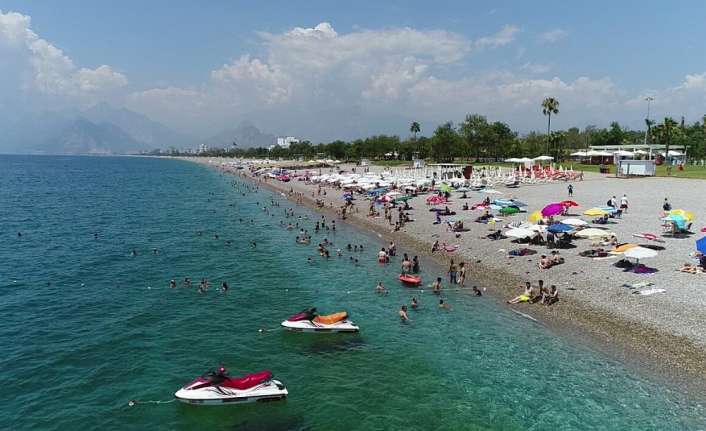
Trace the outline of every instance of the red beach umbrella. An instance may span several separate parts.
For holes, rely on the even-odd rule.
[[[546,217],[558,215],[562,213],[564,208],[564,206],[560,203],[550,203],[541,210],[541,212],[542,216]]]
[[[580,205],[574,201],[568,200],[567,200],[560,202],[560,204],[565,207],[577,207]]]

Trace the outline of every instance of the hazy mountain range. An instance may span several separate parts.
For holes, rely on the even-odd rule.
[[[206,139],[184,135],[139,113],[123,108],[118,108],[103,103],[82,111],[50,111],[27,113],[0,124],[0,153],[45,154],[127,154],[159,148],[196,148],[202,143],[211,147],[231,148],[234,141],[238,148],[243,148],[272,145],[275,141],[275,135],[262,133],[251,123],[243,122],[239,126],[221,131]]]

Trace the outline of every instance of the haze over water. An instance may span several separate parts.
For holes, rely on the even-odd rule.
[[[294,244],[295,232],[279,227],[284,209],[293,205],[267,190],[243,196],[232,186],[238,180],[196,164],[171,159],[0,156],[0,217],[4,238],[0,247],[0,378],[5,396],[0,422],[3,429],[272,429],[315,430],[344,426],[348,429],[621,430],[696,430],[706,428],[704,407],[673,389],[647,380],[618,363],[575,342],[557,337],[544,328],[495,304],[490,298],[446,292],[453,311],[439,310],[429,290],[418,295],[422,306],[407,326],[399,323],[395,311],[417,292],[400,287],[396,279],[397,261],[385,268],[375,263],[375,250],[383,245],[375,238],[338,222],[337,234],[315,233],[311,247]],[[267,368],[286,384],[291,396],[284,402],[202,409],[176,403],[127,405],[128,400],[170,400],[179,386],[223,361],[235,375]],[[347,309],[362,329],[359,335],[293,334],[276,329],[284,318],[311,305],[326,313]],[[325,261],[315,254],[315,244],[326,236],[344,250],[346,244],[365,244],[358,269],[349,262],[350,253]],[[169,279],[193,278],[194,282],[208,276],[212,288],[202,297],[192,288],[168,289]],[[273,197],[282,204],[271,218],[260,209]],[[373,292],[377,280],[383,280],[391,293],[383,298]],[[320,214],[298,208],[296,213],[309,216],[308,231]],[[422,260],[425,281],[438,275]],[[223,280],[232,287],[226,296],[216,291]],[[248,243],[257,239],[256,251]]]

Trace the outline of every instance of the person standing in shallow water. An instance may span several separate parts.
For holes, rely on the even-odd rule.
[[[398,314],[402,322],[407,322],[410,320],[407,313],[407,306],[403,304],[398,312]]]
[[[449,283],[452,284],[457,284],[457,278],[458,272],[457,265],[455,264],[453,258],[450,262],[449,270],[448,271],[449,279]]]
[[[441,281],[442,281],[441,277],[438,277],[435,282],[432,283],[432,292],[437,295],[440,295],[441,291]]]

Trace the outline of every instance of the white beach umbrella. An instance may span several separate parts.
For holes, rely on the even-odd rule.
[[[627,250],[622,254],[628,258],[633,258],[638,260],[656,257],[658,253],[654,250],[649,248],[643,247],[634,247]]]
[[[521,159],[517,158],[507,158],[509,159],[505,159],[504,162],[511,163],[520,163],[522,162]]]
[[[604,151],[599,151],[591,150],[587,152],[587,156],[594,157],[608,157],[612,156],[612,154]]]
[[[570,218],[562,220],[561,219],[561,223],[566,224],[572,226],[585,226],[589,224],[589,223],[583,220],[575,218]]]
[[[549,161],[554,160],[554,158],[550,156],[547,156],[544,155],[533,158],[532,160],[537,161]]]
[[[617,150],[619,151],[614,151],[613,154],[617,156],[626,157],[633,156],[634,154],[634,153],[629,151],[623,150]]]
[[[530,238],[536,235],[538,233],[530,229],[520,228],[514,228],[505,232],[505,236],[519,239]]]
[[[586,157],[588,156],[588,152],[586,151],[579,151],[570,154],[571,156],[580,157]]]
[[[585,229],[580,231],[576,233],[577,236],[587,238],[591,238],[608,237],[615,234],[609,231],[606,231],[594,228]]]

